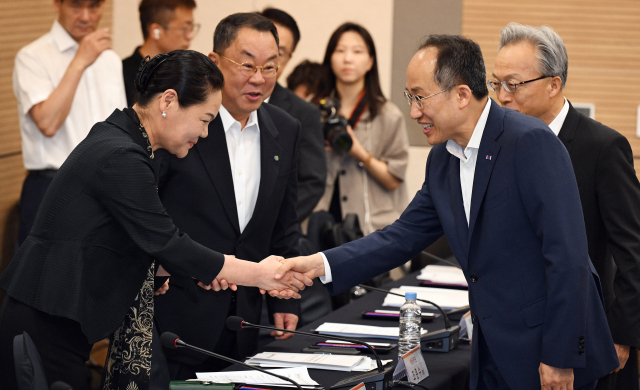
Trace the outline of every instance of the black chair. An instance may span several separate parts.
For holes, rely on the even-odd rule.
[[[13,342],[13,349],[17,386],[18,390],[49,390],[49,388],[40,356],[35,345],[29,335],[25,331],[23,334],[15,336]]]

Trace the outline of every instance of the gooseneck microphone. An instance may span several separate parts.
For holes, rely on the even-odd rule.
[[[161,343],[164,347],[172,349],[183,347],[199,352],[203,354],[217,358],[231,363],[240,365],[278,378],[291,383],[296,386],[299,390],[303,389],[298,383],[291,379],[248,364],[229,358],[225,356],[190,345],[181,340],[176,334],[169,332],[164,332],[161,336]]]
[[[355,339],[338,337],[331,335],[332,339],[363,345],[369,349],[375,357],[377,366],[377,372],[369,372],[342,380],[331,387],[333,389],[351,388],[362,382],[365,383],[367,390],[383,390],[388,388],[392,373],[394,367],[384,368],[377,352],[374,347],[365,342]],[[226,325],[229,330],[238,331],[248,328],[259,328],[309,336],[317,338],[326,338],[326,336],[312,333],[296,331],[261,325],[253,324],[243,320],[243,318],[235,316],[229,316],[226,321]]]
[[[451,325],[448,317],[446,313],[440,306],[433,302],[428,300],[416,298],[416,300],[422,302],[430,304],[436,307],[440,312],[442,314],[445,326],[446,329],[450,329]],[[358,286],[367,290],[381,292],[390,294],[398,296],[405,297],[405,295],[387,290],[382,289],[362,284],[359,284]]]
[[[438,305],[431,301],[423,299],[415,299],[418,301],[427,303],[433,305],[439,310],[443,317],[445,329],[433,332],[430,332],[423,336],[421,336],[421,351],[442,352],[448,352],[458,347],[459,343],[459,339],[460,325],[451,326],[447,313]],[[405,295],[386,290],[361,284],[358,286],[368,290],[382,292],[403,297]]]

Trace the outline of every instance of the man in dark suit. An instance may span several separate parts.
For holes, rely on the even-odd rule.
[[[568,69],[568,55],[562,40],[551,28],[544,26],[539,28],[512,23],[502,30],[500,47],[493,73],[494,80],[489,81],[491,88],[497,91],[497,97],[502,105],[543,120],[559,138],[568,150],[577,180],[589,247],[589,255],[601,279],[608,321],[620,363],[615,372],[599,381],[598,389],[638,389],[637,348],[640,344],[640,184],[635,173],[632,150],[627,139],[618,132],[579,113],[563,95]],[[525,83],[542,76],[540,80]]]
[[[320,119],[320,112],[318,108],[298,97],[295,93],[276,82],[273,92],[266,102],[281,108],[301,123],[300,150],[301,157],[298,166],[298,202],[297,206],[298,218],[300,222],[308,218],[324,193],[327,172],[322,125]],[[296,22],[290,15],[281,10],[273,8],[267,8],[262,11],[261,15],[272,21],[277,28],[279,39],[279,67],[276,78],[280,77],[285,67],[291,58],[300,39],[300,33]]]
[[[277,107],[261,103],[271,92],[275,83],[278,54],[278,40],[275,25],[255,12],[229,15],[219,23],[214,33],[214,51],[208,55],[219,67],[225,77],[220,114],[209,126],[209,136],[194,146],[187,159],[164,159],[159,186],[161,199],[176,224],[194,239],[206,246],[243,259],[258,261],[269,254],[293,256],[298,254],[298,225],[295,207],[297,198],[297,164],[300,123]],[[173,331],[187,342],[239,360],[253,353],[257,343],[258,332],[231,332],[225,329],[225,320],[230,315],[238,315],[252,322],[259,322],[262,300],[258,289],[239,287],[237,291],[201,292],[197,304],[189,300],[180,287],[173,285],[165,295],[156,298],[156,315],[161,331]],[[195,372],[218,370],[227,364],[206,356],[184,353],[167,355],[171,379],[195,378]],[[268,305],[276,326],[295,330],[298,321],[297,302],[268,298]]]
[[[540,120],[501,107],[488,98],[484,64],[480,48],[475,42],[459,36],[433,35],[428,38],[409,64],[405,94],[411,106],[411,116],[421,124],[430,144],[434,145],[427,161],[425,183],[398,220],[381,231],[320,254],[287,260],[278,273],[291,268],[307,273],[309,277],[323,276],[330,291],[336,293],[402,264],[445,234],[469,284],[469,298],[474,326],[471,375],[471,389],[594,389],[597,380],[619,364],[606,322],[597,276],[589,260],[586,237],[577,186],[569,157],[563,145]]]

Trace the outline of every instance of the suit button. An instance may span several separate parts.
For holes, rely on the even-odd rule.
[[[474,274],[470,276],[470,278],[471,282],[476,283],[478,280],[478,276]]]
[[[473,324],[477,323],[478,320],[476,315],[473,315],[472,318],[472,323],[475,323]]]
[[[343,196],[342,199],[342,201],[346,202],[348,199],[348,197],[347,196]]]
[[[346,175],[347,171],[346,173],[346,169],[345,171],[344,169],[340,171],[341,176],[342,175]]]

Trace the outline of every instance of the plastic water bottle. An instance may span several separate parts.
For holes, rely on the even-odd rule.
[[[417,293],[413,292],[406,292],[405,297],[406,301],[400,309],[400,313],[399,326],[400,326],[398,347],[399,351],[399,358],[414,348],[420,345],[421,327],[421,307],[416,303]]]

